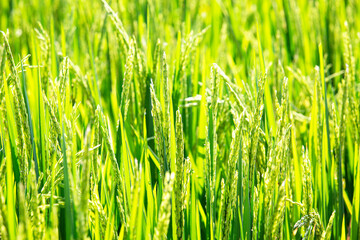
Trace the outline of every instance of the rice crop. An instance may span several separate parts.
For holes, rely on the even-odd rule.
[[[342,239],[360,239],[360,21],[360,1],[354,0],[180,0],[1,0],[0,5],[0,239],[96,239],[224,239],[312,239],[319,240]]]

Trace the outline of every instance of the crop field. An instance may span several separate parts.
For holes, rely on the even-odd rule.
[[[215,240],[241,239],[250,240],[287,239],[343,240],[360,238],[360,0],[60,0],[0,0],[0,240],[83,239],[170,239]]]

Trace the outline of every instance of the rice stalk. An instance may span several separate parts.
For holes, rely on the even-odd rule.
[[[164,189],[163,193],[160,207],[159,212],[158,221],[156,226],[155,231],[154,239],[165,239],[166,234],[170,220],[171,210],[171,193],[173,189],[174,175],[173,173],[171,174],[167,172],[165,176],[164,183]]]

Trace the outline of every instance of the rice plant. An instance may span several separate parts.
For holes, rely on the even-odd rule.
[[[207,239],[245,239],[249,240],[274,239],[360,239],[360,86],[359,82],[360,30],[360,2],[355,0],[285,0],[199,0],[195,1],[153,0],[76,0],[1,0],[0,5],[0,239]]]

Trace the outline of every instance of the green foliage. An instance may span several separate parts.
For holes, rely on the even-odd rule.
[[[360,1],[307,0],[223,0],[174,1],[156,0],[119,1],[87,0],[1,0],[0,8],[0,239],[231,239],[360,239],[360,99],[359,88],[360,22]]]

